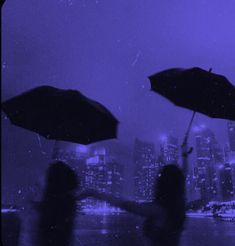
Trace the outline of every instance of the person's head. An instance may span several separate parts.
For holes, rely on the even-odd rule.
[[[183,174],[180,168],[175,165],[171,164],[173,165],[167,165],[163,167],[156,179],[155,188],[155,201],[166,207],[171,207],[183,202],[184,201],[185,189],[185,179]]]
[[[46,193],[55,195],[68,193],[74,191],[79,188],[79,182],[78,178],[76,174],[68,165],[61,161],[57,161],[57,162],[52,163],[48,169],[47,173],[46,184]]]

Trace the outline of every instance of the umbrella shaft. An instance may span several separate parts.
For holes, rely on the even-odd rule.
[[[192,123],[194,119],[196,112],[194,111],[190,121],[189,124],[189,125],[186,132],[183,143],[181,147],[182,147],[182,160],[183,164],[182,162],[183,171],[186,177],[188,170],[188,155],[191,153],[192,149],[188,150],[188,137],[191,129]]]
[[[187,144],[189,133],[191,129],[192,123],[194,119],[196,112],[194,111],[192,116],[188,127],[186,132],[182,146],[182,147],[186,145],[187,145]]]

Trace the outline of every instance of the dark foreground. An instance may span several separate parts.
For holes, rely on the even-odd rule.
[[[103,246],[114,245],[118,245],[125,246],[123,245],[141,246],[146,245],[142,236],[141,225],[142,220],[140,218],[128,215],[113,216],[80,216],[76,233],[77,245],[87,246],[92,245]],[[231,222],[225,222],[213,219],[214,218],[188,218],[185,226],[185,230],[182,235],[181,246],[223,246],[221,245],[231,246],[235,246],[235,223]]]
[[[120,245],[123,246],[127,245],[136,246],[143,246],[147,244],[142,236],[142,218],[126,214],[122,214],[120,215],[80,215],[77,219],[75,234],[74,245],[79,246],[94,246],[92,245],[101,246],[116,246]],[[233,222],[222,221],[218,219],[210,218],[187,218],[184,231],[182,235],[180,246],[224,246],[222,245],[231,246],[235,246],[235,223]],[[31,246],[28,235],[32,233],[22,228],[23,232],[20,237],[20,246]],[[12,224],[5,228],[11,234],[17,235],[13,231],[13,224]],[[30,226],[31,232],[34,229]]]

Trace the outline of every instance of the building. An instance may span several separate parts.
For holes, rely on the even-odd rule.
[[[220,183],[222,196],[222,200],[225,201],[229,201],[233,199],[234,193],[233,184],[232,175],[232,171],[233,171],[229,163],[224,164],[226,165],[221,166],[220,171]]]
[[[135,167],[134,172],[134,196],[136,201],[141,202],[152,201],[154,189],[153,188],[158,168],[156,161],[155,147],[153,143],[150,143],[142,141],[138,139],[136,139],[134,145],[134,163]]]
[[[112,158],[113,157],[107,157],[106,161],[107,173],[107,193],[109,193],[117,197],[120,197],[122,193],[123,189],[123,183],[124,179],[123,175],[124,171],[123,165],[120,165],[117,160]]]
[[[235,121],[228,121],[227,128],[228,126],[228,135],[229,141],[230,151],[235,152]]]
[[[179,155],[178,143],[178,139],[170,135],[167,135],[169,136],[162,137],[160,145],[160,153],[162,157],[163,161],[166,164],[164,165],[172,164],[176,164],[178,163]]]
[[[196,183],[196,189],[199,189],[201,198],[203,202],[206,202],[214,200],[218,200],[220,196],[219,179],[218,167],[224,164],[223,155],[223,151],[219,146],[215,137],[214,133],[209,129],[205,127],[197,129],[195,136],[196,144],[196,165],[195,169]]]
[[[105,192],[106,194],[107,188],[107,176],[106,157],[106,153],[104,148],[99,148],[101,149],[96,150],[92,156],[88,158],[87,157],[86,163],[85,182],[85,188],[93,189],[98,191],[101,192]]]
[[[122,164],[116,159],[119,159],[106,148],[101,145],[97,145],[92,148],[91,156],[86,160],[85,183],[85,188],[91,189],[108,194],[111,194],[117,197],[121,196],[122,192],[124,177],[124,169]],[[88,205],[96,206],[100,203],[93,200],[92,202],[88,202]]]

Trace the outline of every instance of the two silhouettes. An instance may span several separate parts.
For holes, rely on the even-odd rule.
[[[88,190],[77,195],[75,194],[79,191],[80,187],[76,174],[69,166],[62,162],[57,162],[49,166],[44,194],[42,200],[37,207],[39,218],[37,226],[37,236],[36,241],[38,246],[70,246],[72,241],[72,236],[76,213],[76,207],[77,201],[89,197],[108,202],[110,205],[115,206],[134,214],[144,217],[145,221],[143,227],[143,232],[147,240],[149,245],[168,246],[176,246],[179,242],[185,219],[185,178],[180,169],[175,165],[164,166],[156,179],[154,194],[154,200],[150,203],[140,203],[125,200],[106,194],[97,192],[93,190]]]

